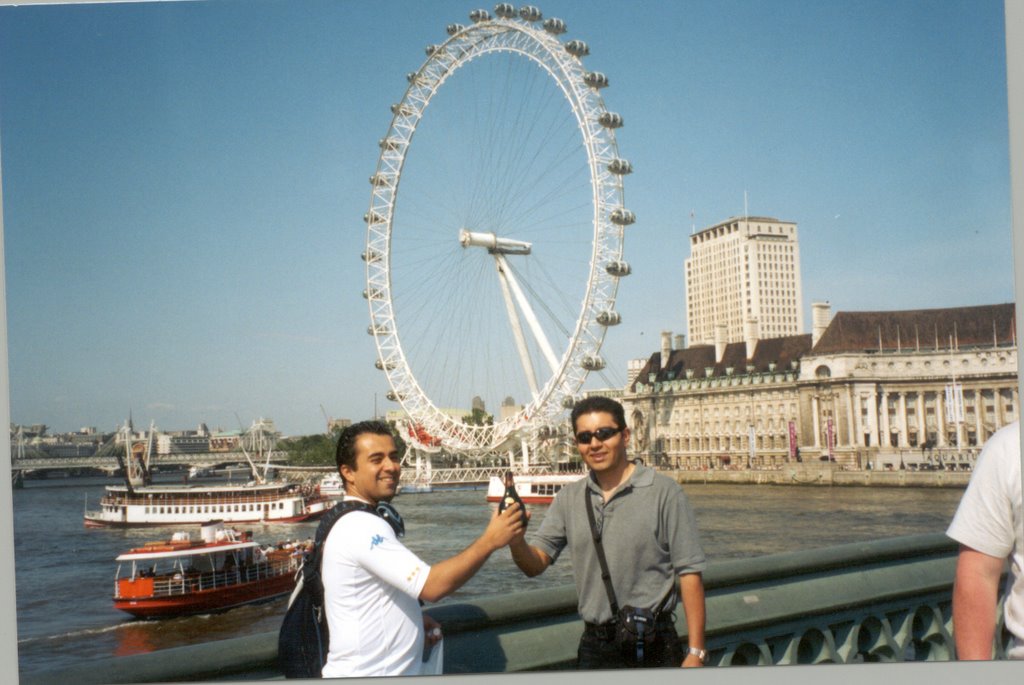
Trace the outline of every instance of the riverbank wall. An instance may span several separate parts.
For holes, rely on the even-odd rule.
[[[681,484],[706,483],[729,484],[815,486],[909,487],[922,488],[965,488],[969,481],[971,473],[967,471],[847,470],[829,464],[802,464],[798,463],[777,469],[739,469],[681,470],[663,472]]]

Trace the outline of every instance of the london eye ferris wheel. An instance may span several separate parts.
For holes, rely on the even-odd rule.
[[[557,433],[589,373],[605,367],[600,352],[607,328],[621,322],[614,305],[619,279],[631,271],[623,256],[623,230],[636,219],[624,204],[623,179],[633,168],[618,153],[615,134],[623,117],[606,109],[602,96],[608,77],[583,67],[590,48],[581,40],[562,41],[567,29],[563,20],[543,17],[539,9],[501,3],[490,12],[473,10],[469,25],[449,24],[445,41],[427,46],[424,64],[407,76],[408,87],[395,105],[372,178],[364,259],[371,334],[375,338],[378,368],[387,375],[389,398],[400,402],[409,419],[407,440],[420,449],[476,454],[503,450],[523,440],[535,443]],[[492,415],[467,421],[465,408],[473,397],[481,398]]]

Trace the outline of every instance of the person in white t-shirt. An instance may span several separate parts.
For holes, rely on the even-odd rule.
[[[1014,422],[996,432],[985,445],[977,461],[970,481],[946,535],[960,543],[953,593],[953,632],[958,660],[986,660],[992,658],[996,627],[999,580],[1008,559],[1010,565],[1004,607],[1004,624],[1014,638],[1007,657],[1024,660],[1024,522],[1022,518],[1022,494],[1019,422]]]
[[[323,677],[417,675],[421,672],[425,644],[434,645],[441,639],[440,625],[421,612],[421,601],[437,601],[458,589],[480,569],[489,556],[523,530],[517,504],[492,517],[483,534],[459,554],[431,567],[402,544],[391,525],[377,514],[353,510],[338,520],[324,543],[322,576],[330,641]],[[345,428],[339,438],[336,455],[337,466],[345,485],[345,500],[356,499],[374,506],[392,499],[399,485],[400,461],[389,425],[378,421],[364,421]]]

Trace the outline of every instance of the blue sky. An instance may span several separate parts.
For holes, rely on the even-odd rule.
[[[287,1],[0,7],[0,142],[12,421],[69,430],[91,425],[109,431],[127,417],[168,430],[206,424],[230,429],[268,415],[288,434],[322,431],[321,405],[333,417],[363,418],[389,407],[385,377],[377,370],[363,289],[364,213],[390,109],[406,89],[405,75],[423,63],[425,44],[443,42],[446,23],[466,23],[471,4],[457,3]],[[624,242],[633,273],[620,287],[618,305],[625,323],[611,330],[604,346],[611,381],[624,382],[626,361],[655,351],[660,331],[685,332],[683,271],[692,224],[700,228],[743,213],[746,191],[749,212],[799,223],[806,324],[811,301],[828,300],[836,310],[876,310],[988,304],[1013,300],[1003,4],[972,2],[545,2],[540,9],[567,22],[570,38],[585,39],[592,51],[585,64],[610,76],[604,102],[627,120],[617,144],[636,169],[626,182],[626,204],[639,216]]]

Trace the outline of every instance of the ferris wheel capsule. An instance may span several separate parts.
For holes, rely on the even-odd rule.
[[[384,223],[384,218],[377,213],[372,211],[364,214],[363,219],[365,223],[369,224],[373,224]]]
[[[472,11],[469,15],[470,20],[475,23],[479,23],[488,21],[492,18],[487,10],[481,9],[477,9]]]
[[[387,175],[380,173],[376,173],[369,178],[369,182],[376,187],[387,187],[391,185],[391,181]]]
[[[565,49],[570,54],[578,58],[581,58],[589,55],[589,46],[584,41],[578,40],[572,40],[565,44]]]
[[[520,9],[519,14],[522,19],[528,22],[535,22],[540,21],[543,17],[541,10],[535,6],[525,6]]]
[[[510,19],[516,16],[515,6],[510,3],[499,3],[494,8],[494,12],[497,17],[504,19]]]
[[[600,72],[588,72],[584,74],[583,80],[586,85],[592,88],[599,89],[607,87],[609,83],[607,76]]]
[[[617,158],[610,161],[607,166],[608,171],[617,175],[629,175],[633,170],[632,164],[628,160]]]
[[[449,36],[453,36],[464,29],[463,25],[456,23],[452,23],[454,24],[449,24],[446,28],[446,32]]]
[[[391,113],[401,116],[409,116],[413,113],[413,109],[407,105],[396,103],[390,106]]]
[[[605,367],[605,363],[602,357],[598,355],[586,355],[581,361],[581,367],[589,371],[595,371],[603,369]]]
[[[622,277],[631,274],[631,267],[626,261],[620,260],[615,260],[606,264],[605,269],[608,274],[617,277]]]
[[[400,394],[393,391],[388,391],[385,396],[388,400],[393,401],[400,401],[404,396]]]
[[[553,35],[559,35],[564,34],[567,30],[567,25],[562,19],[556,18],[548,18],[543,25],[544,30]]]
[[[370,249],[365,251],[361,254],[361,258],[364,262],[371,263],[378,262],[382,257],[381,253],[375,250]]]
[[[601,312],[597,315],[596,320],[599,324],[606,326],[613,326],[621,323],[621,315],[619,312],[611,310],[606,310]]]
[[[598,123],[608,129],[616,129],[622,127],[624,123],[623,118],[618,113],[610,112],[603,112],[598,119]]]
[[[400,149],[401,145],[399,141],[395,139],[391,138],[384,138],[378,141],[379,146],[382,150],[391,151],[395,151]]]
[[[610,220],[617,225],[622,226],[627,226],[635,223],[636,217],[633,211],[620,207],[612,211],[609,216]]]

